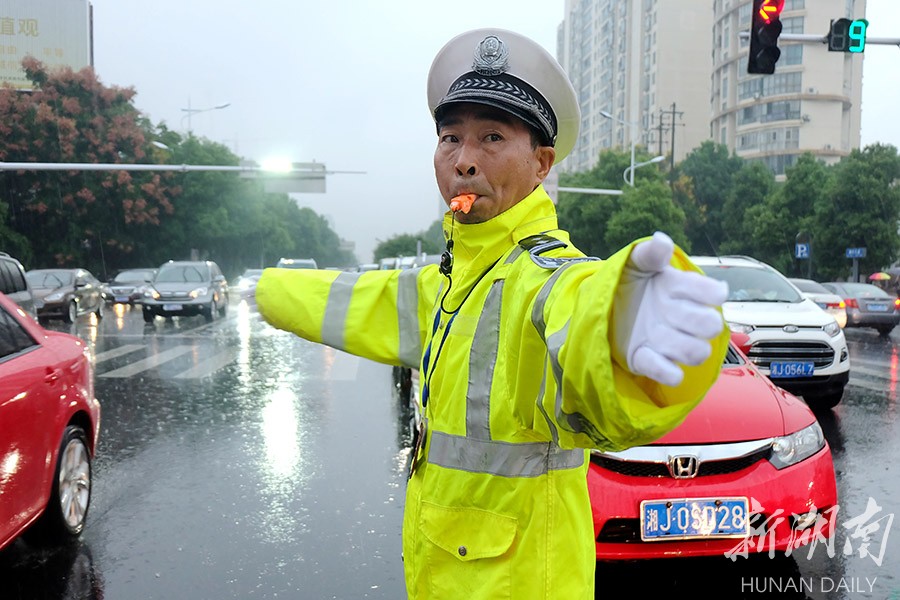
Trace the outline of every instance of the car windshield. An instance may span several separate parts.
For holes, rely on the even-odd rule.
[[[147,282],[152,281],[154,273],[152,270],[127,270],[129,271],[124,271],[116,275],[113,281],[117,283],[134,282],[138,281],[141,282]]]
[[[851,298],[890,298],[889,294],[877,286],[869,284],[848,282],[841,284]]]
[[[155,280],[158,283],[171,283],[194,282],[199,283],[209,281],[208,270],[205,265],[173,265],[161,268]]]
[[[279,261],[277,265],[279,268],[298,269],[316,269],[316,263],[310,259],[284,259]]]
[[[784,277],[773,271],[766,268],[722,265],[710,265],[703,268],[704,272],[709,276],[727,283],[729,287],[728,301],[735,302],[779,302],[794,303],[802,301],[803,297],[796,290]]]
[[[56,271],[44,271],[32,272],[25,274],[28,280],[30,285],[35,288],[54,288],[71,285],[73,278],[73,273],[69,271],[60,270]]]
[[[801,292],[823,294],[831,294],[833,293],[819,283],[811,280],[795,279],[791,279],[791,281]]]

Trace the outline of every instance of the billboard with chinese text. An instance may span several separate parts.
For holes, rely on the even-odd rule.
[[[31,83],[26,79],[21,62],[27,56],[32,56],[40,61],[51,70],[66,66],[76,71],[92,65],[91,5],[88,0],[1,0],[0,5],[0,85],[6,83],[17,89],[31,89]]]

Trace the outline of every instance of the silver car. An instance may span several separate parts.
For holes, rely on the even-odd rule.
[[[803,296],[807,297],[818,305],[824,310],[833,316],[842,329],[846,327],[847,321],[847,316],[846,305],[844,301],[841,297],[817,282],[809,279],[795,278],[790,278],[789,281],[795,285]]]
[[[227,281],[216,263],[211,261],[170,261],[160,266],[158,271],[152,282],[145,287],[142,300],[143,319],[150,324],[158,315],[163,317],[203,315],[207,321],[212,321],[216,314],[223,316],[227,313],[228,291]]]
[[[842,297],[846,305],[847,319],[847,327],[863,327],[876,329],[881,335],[886,336],[900,323],[900,300],[895,296],[889,294],[884,290],[872,284],[852,282],[827,282],[822,285]]]

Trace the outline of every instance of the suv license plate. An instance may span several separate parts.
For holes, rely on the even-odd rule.
[[[810,361],[774,361],[770,363],[770,378],[808,377],[814,375],[814,363]]]
[[[163,310],[166,311],[179,311],[183,309],[183,306],[180,304],[164,304],[163,306]]]
[[[642,501],[640,521],[642,541],[675,540],[697,538],[735,538],[746,537],[749,531],[748,508],[748,500],[744,498],[712,498]]]

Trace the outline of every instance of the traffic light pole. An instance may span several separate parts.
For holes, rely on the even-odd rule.
[[[781,34],[778,41],[790,41],[828,44],[828,35],[803,34]],[[890,45],[900,47],[900,38],[876,38],[866,37],[865,41],[866,45],[872,44],[881,45]],[[750,39],[750,31],[741,31],[738,38],[745,39]]]

